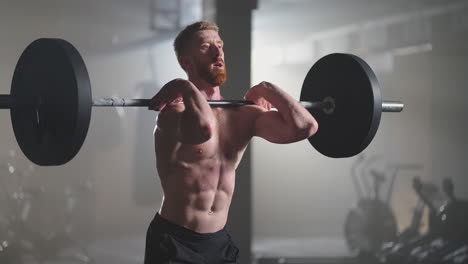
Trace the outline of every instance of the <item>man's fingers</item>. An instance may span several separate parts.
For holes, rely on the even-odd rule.
[[[257,87],[262,84],[260,83],[250,88],[247,92],[244,97],[245,98],[243,99],[250,100],[249,98],[251,98],[255,97],[256,93],[256,87]]]
[[[161,111],[168,105],[165,103],[163,104],[158,105],[155,109],[157,110],[155,111]]]
[[[148,109],[151,110],[159,111],[167,104],[157,95],[153,97],[150,102],[149,105]]]
[[[250,100],[251,98],[251,90],[252,89],[248,90],[246,94],[244,96],[245,101],[246,100]]]
[[[165,103],[159,103],[161,104],[157,104],[149,107],[148,109],[151,110],[157,111],[161,111],[165,108],[167,104]]]
[[[254,104],[259,106],[268,110],[270,110],[272,107],[271,103],[262,97],[252,97],[251,100],[252,102],[253,100]]]
[[[179,97],[174,100],[165,100],[157,98],[150,101],[148,109],[151,110],[160,111],[162,110],[169,105],[170,106],[174,106],[180,104],[183,100],[183,99]]]
[[[174,106],[179,104],[184,101],[183,100],[182,98],[178,98],[174,100],[169,103],[169,105]]]
[[[189,85],[195,86],[187,80],[181,79],[174,79],[163,86],[158,92],[150,101],[148,108],[150,110],[160,111],[168,105],[172,105],[182,101],[182,96],[183,88]]]
[[[262,98],[261,102],[260,100],[260,105],[264,108],[268,110],[272,109],[271,108],[271,104],[266,100]]]

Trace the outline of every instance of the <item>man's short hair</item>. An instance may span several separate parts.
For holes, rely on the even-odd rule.
[[[206,30],[213,30],[219,33],[219,29],[216,23],[207,21],[200,21],[189,25],[178,34],[174,41],[174,49],[177,57],[185,55],[188,53],[188,49],[190,41],[191,41],[194,34],[199,31]]]

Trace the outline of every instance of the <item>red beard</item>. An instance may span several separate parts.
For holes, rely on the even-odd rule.
[[[219,86],[225,83],[225,82],[227,78],[226,66],[224,65],[223,69],[218,69],[212,66],[212,64],[206,64],[198,63],[197,68],[197,70],[200,76],[206,81],[210,84],[214,86]]]

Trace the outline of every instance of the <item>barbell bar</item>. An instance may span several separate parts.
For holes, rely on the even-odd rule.
[[[12,124],[16,139],[23,153],[34,163],[42,166],[61,165],[67,163],[77,154],[85,140],[90,123],[92,107],[148,107],[150,99],[92,98],[90,80],[84,61],[76,48],[66,40],[43,38],[34,41],[24,50],[17,63],[13,77],[10,95],[0,95],[0,109],[10,109]],[[301,90],[300,103],[312,113],[319,123],[319,131],[308,139],[315,149],[327,156],[336,158],[351,157],[363,151],[375,136],[380,120],[382,112],[401,112],[404,107],[403,103],[396,101],[381,101],[380,88],[374,73],[364,60],[354,55],[335,53],[324,57],[314,64],[307,74]],[[209,105],[213,107],[237,107],[255,104],[245,100],[208,100]]]
[[[92,107],[148,107],[151,99],[133,99],[111,98],[99,98],[97,99],[93,99]],[[319,102],[300,101],[298,102],[307,109],[314,110],[320,110],[332,113],[335,106],[333,102],[327,100]],[[248,105],[255,105],[254,101],[244,100],[208,100],[208,104],[213,107],[236,107]],[[382,104],[382,112],[401,112],[404,107],[403,103],[396,101],[383,101]]]
[[[148,107],[151,99],[134,99],[112,98],[98,98],[93,100],[92,105],[94,107]],[[30,97],[16,98],[10,95],[0,95],[0,109],[10,109],[16,107],[37,107],[43,103],[39,97]],[[209,105],[213,107],[236,107],[248,105],[255,105],[254,101],[242,100],[207,100]],[[307,109],[314,110],[321,110],[327,112],[333,112],[334,104],[326,101],[318,102],[300,101],[298,102]],[[399,101],[382,101],[382,112],[401,112],[405,105]]]

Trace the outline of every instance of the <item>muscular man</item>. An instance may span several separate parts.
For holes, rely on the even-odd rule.
[[[218,33],[218,25],[208,22],[198,22],[186,27],[175,39],[174,47],[180,65],[188,75],[188,80],[176,79],[166,84],[153,98],[150,104],[150,109],[160,111],[156,123],[154,134],[157,168],[164,193],[164,197],[161,208],[148,228],[145,257],[145,264],[168,263],[237,263],[238,251],[225,228],[235,185],[236,169],[244,152],[253,136],[257,136],[274,143],[291,143],[311,137],[317,131],[318,125],[312,115],[297,101],[275,85],[264,81],[250,88],[244,99],[253,101],[256,105],[228,108],[211,108],[206,100],[222,100],[220,86],[226,81],[226,68],[224,60],[223,42]],[[276,110],[270,110],[273,106]]]

